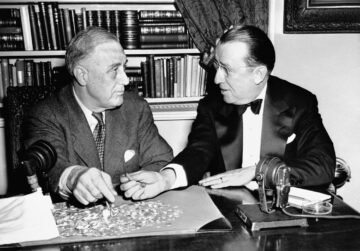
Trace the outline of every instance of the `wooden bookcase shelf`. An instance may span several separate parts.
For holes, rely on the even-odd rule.
[[[165,55],[195,55],[199,54],[198,49],[194,48],[189,49],[128,49],[124,51],[127,56],[139,56],[154,55],[158,56]],[[66,51],[62,50],[51,50],[49,51],[0,51],[0,57],[8,57],[34,58],[39,57],[43,58],[60,57],[64,57]]]
[[[59,7],[74,9],[79,12],[83,8],[90,10],[176,10],[175,4],[175,0],[107,0],[103,1],[99,0],[60,0],[56,1],[52,0],[31,1],[27,0],[0,0],[0,8],[22,8],[42,2],[46,3],[58,3]],[[65,50],[29,50],[15,51],[5,50],[0,52],[0,60],[7,57],[12,65],[18,60],[33,60],[34,62],[49,61],[52,63],[52,67],[57,66],[62,66],[64,63]],[[148,59],[150,55],[154,55],[155,59],[162,58],[193,56],[197,56],[201,53],[195,48],[178,49],[125,49],[125,53],[129,60],[128,67],[140,66],[141,62]],[[168,113],[174,111],[174,113],[196,111],[197,103],[202,96],[197,96],[189,95],[183,95],[186,97],[170,98],[146,98],[154,112],[163,112]],[[24,41],[27,33],[23,31]],[[0,101],[0,109],[4,106]],[[31,31],[28,31],[31,38]],[[185,85],[190,85],[187,81]],[[190,69],[184,69],[187,71]]]

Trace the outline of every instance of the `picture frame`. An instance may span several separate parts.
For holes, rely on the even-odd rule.
[[[284,0],[284,33],[360,33],[360,0]]]

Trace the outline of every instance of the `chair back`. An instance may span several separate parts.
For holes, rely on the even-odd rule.
[[[23,86],[21,87],[8,87],[7,91],[7,95],[4,102],[7,137],[6,139],[7,145],[8,169],[8,193],[12,194],[27,193],[30,188],[26,179],[25,170],[22,170],[19,157],[23,151],[22,146],[23,128],[28,126],[23,123],[24,117],[31,107],[41,100],[42,100],[53,94],[55,90],[55,86]],[[44,186],[41,176],[45,175],[47,174],[40,174],[39,180]],[[42,186],[43,190],[48,189]]]

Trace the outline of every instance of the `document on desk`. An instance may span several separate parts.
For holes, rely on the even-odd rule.
[[[112,208],[112,216],[105,220],[103,220],[101,215],[102,205],[98,205],[90,209],[83,209],[60,207],[56,204],[54,213],[60,234],[60,237],[45,241],[21,243],[21,246],[26,246],[78,242],[148,236],[189,234],[196,233],[200,231],[222,231],[231,229],[231,224],[221,213],[212,200],[204,188],[199,186],[192,186],[183,190],[169,191],[158,196],[152,199],[140,202],[136,202],[125,200],[120,197],[117,198],[115,204]],[[69,226],[77,226],[77,228],[70,229]],[[67,219],[71,220],[70,224],[66,224]],[[74,220],[75,214],[78,219]]]
[[[0,199],[0,245],[14,243],[29,241],[47,240],[59,236],[59,233],[51,211],[51,206],[52,206],[50,198],[43,195],[41,191],[40,191],[26,195]]]

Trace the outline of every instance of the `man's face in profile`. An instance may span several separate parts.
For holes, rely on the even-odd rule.
[[[233,42],[229,42],[217,45],[215,52],[215,65],[216,69],[215,84],[219,85],[224,101],[231,104],[245,104],[251,102],[258,95],[259,91],[256,85],[254,77],[254,69],[255,67],[249,66],[246,60],[248,53],[248,46],[244,43],[235,41]]]
[[[111,109],[120,106],[123,102],[123,98],[125,87],[129,82],[129,80],[125,72],[126,57],[120,44],[114,40],[98,45],[90,55],[90,56],[85,59],[83,63],[88,71],[88,81],[86,87],[88,98],[94,107],[106,109]]]

